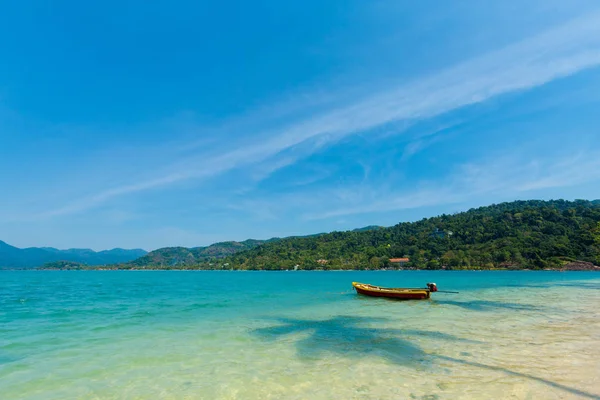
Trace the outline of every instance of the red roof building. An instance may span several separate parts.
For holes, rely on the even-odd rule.
[[[388,261],[390,261],[390,263],[398,263],[402,264],[407,263],[411,260],[408,258],[392,258]]]

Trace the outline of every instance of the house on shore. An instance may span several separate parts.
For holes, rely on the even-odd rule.
[[[402,267],[410,261],[410,259],[408,258],[390,258],[389,261],[390,263],[396,265],[394,266]]]

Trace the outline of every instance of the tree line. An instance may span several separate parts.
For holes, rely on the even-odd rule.
[[[505,268],[537,269],[558,268],[571,261],[579,260],[600,264],[600,201],[567,201],[563,200],[545,201],[531,200],[497,204],[451,215],[443,215],[414,222],[400,223],[392,227],[361,231],[336,232],[310,237],[296,237],[273,241],[219,260],[210,260],[195,266],[204,269],[251,269],[270,270],[293,269],[374,269],[391,268],[395,266],[389,260],[396,257],[408,257],[411,261],[404,267],[422,269],[482,269]]]
[[[571,201],[559,200],[547,201],[531,200],[496,204],[450,215],[443,215],[414,222],[404,222],[391,227],[370,227],[358,230],[262,241],[225,242],[206,247],[189,249],[181,247],[158,249],[132,262],[101,267],[105,269],[163,269],[252,270],[375,269],[398,268],[390,259],[404,257],[410,260],[403,268],[422,269],[556,269],[576,260],[600,265],[600,200],[591,201],[581,200]],[[77,269],[94,269],[78,264]],[[60,264],[51,266],[60,269]]]

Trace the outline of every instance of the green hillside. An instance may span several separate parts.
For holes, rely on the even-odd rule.
[[[300,269],[378,269],[390,266],[389,257],[409,257],[411,261],[406,267],[429,269],[504,268],[557,268],[571,261],[579,260],[600,264],[600,201],[557,201],[519,201],[483,207],[452,215],[444,215],[415,222],[401,223],[392,227],[365,231],[334,232],[313,237],[288,238],[265,244],[226,258],[217,263],[201,263],[198,268],[267,269],[290,269],[296,266]]]
[[[443,215],[414,222],[401,223],[391,227],[371,226],[351,231],[272,239],[266,241],[254,240],[222,242],[205,247],[188,248],[176,247],[157,249],[131,262],[102,267],[116,269],[238,269],[263,270],[302,269],[367,269],[398,268],[397,264],[390,263],[390,258],[407,257],[411,260],[403,268],[430,269],[489,269],[498,268],[531,269],[562,268],[566,263],[581,269],[594,269],[593,264],[600,265],[600,200],[592,201],[542,201],[533,200],[505,203],[478,208],[451,215]],[[77,265],[77,268],[91,269],[96,268]]]
[[[249,250],[269,241],[263,241],[250,239],[242,242],[231,241],[216,243],[206,247],[184,248],[186,247],[170,247],[157,249],[137,259],[127,263],[119,265],[119,268],[144,268],[148,267],[159,268],[182,268],[199,265],[199,264],[226,257],[242,251]]]
[[[56,261],[54,262],[45,263],[40,269],[51,270],[61,270],[66,269],[70,270],[89,269],[88,265],[81,263],[69,261]]]

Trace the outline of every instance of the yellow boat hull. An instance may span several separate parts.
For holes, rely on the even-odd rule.
[[[357,292],[362,295],[377,297],[382,297],[407,300],[414,300],[429,299],[431,292],[429,289],[413,288],[389,288],[356,282],[352,282],[352,285]]]

